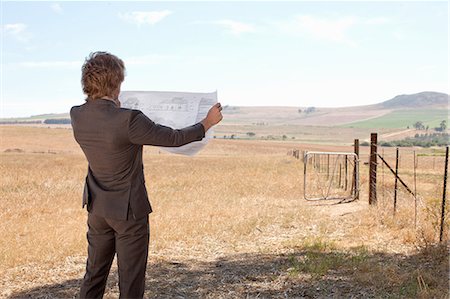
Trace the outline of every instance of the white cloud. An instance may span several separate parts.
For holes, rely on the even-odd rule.
[[[404,41],[408,39],[409,38],[408,34],[404,31],[398,28],[392,32],[392,36],[399,41]]]
[[[307,35],[320,40],[324,40],[342,43],[350,45],[355,45],[355,42],[351,40],[348,34],[349,29],[353,27],[359,21],[354,17],[343,17],[335,19],[324,18],[308,15],[299,15],[290,20],[276,23],[281,30],[288,33],[294,34]]]
[[[25,61],[27,62],[22,62],[16,64],[20,67],[29,68],[81,68],[83,62],[81,61]]]
[[[26,27],[27,27],[25,24],[21,23],[18,23],[14,24],[5,24],[4,26],[4,30],[8,33],[15,34],[19,34],[25,31]]]
[[[148,24],[153,25],[159,22],[163,19],[173,13],[169,10],[163,10],[161,11],[136,11],[128,13],[119,13],[119,18],[130,23],[131,23],[135,24],[139,26],[141,25]]]
[[[80,60],[64,60],[60,61],[27,61],[10,64],[10,66],[25,68],[29,68],[54,69],[56,68],[61,69],[73,69],[77,68],[81,69],[84,61]],[[126,57],[123,59],[125,66],[144,65],[152,65],[162,63],[168,61],[172,61],[179,58],[175,56],[154,54],[147,55]]]
[[[54,12],[59,14],[63,12],[63,10],[60,4],[58,3],[54,3],[50,5],[50,7]]]
[[[377,17],[373,18],[370,18],[365,20],[364,23],[368,25],[382,25],[387,24],[391,22],[391,20],[385,17]]]
[[[234,35],[239,35],[243,33],[250,33],[255,32],[255,28],[253,25],[245,23],[227,19],[223,19],[225,20],[220,20],[212,22],[212,23],[220,26],[225,29],[225,31]]]
[[[26,29],[27,29],[27,25],[22,23],[15,23],[13,24],[4,24],[2,27],[2,31],[7,35],[11,36],[17,40],[21,42],[26,42],[28,41],[30,37]]]
[[[271,23],[274,25],[280,30],[286,33],[297,35],[302,35],[311,37],[319,40],[323,40],[345,44],[352,46],[357,45],[357,42],[351,38],[350,33],[351,29],[362,26],[378,26],[392,23],[391,19],[384,17],[363,18],[352,16],[347,16],[336,18],[330,18],[307,15],[298,15],[289,20],[276,22]]]
[[[125,67],[129,65],[152,65],[162,63],[168,61],[173,61],[173,60],[178,58],[177,56],[165,55],[153,54],[149,54],[151,55],[136,56],[132,56],[124,59]]]

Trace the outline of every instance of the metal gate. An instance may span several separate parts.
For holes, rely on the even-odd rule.
[[[357,199],[359,195],[359,162],[358,157],[355,153],[345,152],[325,152],[312,151],[304,153],[304,198],[307,200],[322,200],[331,199],[340,200],[340,202]]]

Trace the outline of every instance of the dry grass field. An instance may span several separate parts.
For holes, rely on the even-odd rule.
[[[171,155],[153,147],[145,147],[144,164],[148,191],[154,211],[150,216],[151,240],[145,296],[151,298],[421,298],[448,298],[449,266],[447,245],[437,245],[443,168],[442,150],[416,149],[419,156],[417,179],[419,206],[417,226],[414,226],[414,199],[400,187],[398,210],[394,218],[392,211],[393,176],[380,164],[378,206],[367,205],[367,167],[368,147],[361,147],[361,199],[355,202],[340,204],[331,201],[309,202],[303,199],[303,163],[287,154],[291,149],[337,151],[352,151],[351,147],[308,144],[290,141],[219,140],[215,139],[196,157]],[[86,254],[86,212],[81,209],[81,193],[87,166],[84,156],[73,139],[71,130],[66,128],[0,126],[1,191],[0,228],[0,298],[76,298],[84,270]],[[400,175],[409,184],[413,183],[412,159],[413,149],[402,149]],[[118,298],[117,274],[115,264],[109,278],[105,298]],[[393,162],[395,149],[387,148],[383,151],[389,163]]]

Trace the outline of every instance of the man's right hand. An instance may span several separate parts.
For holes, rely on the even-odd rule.
[[[201,122],[204,127],[206,133],[211,127],[215,125],[221,121],[223,117],[221,112],[222,108],[220,103],[218,103],[213,106],[212,106],[208,112],[207,116]]]

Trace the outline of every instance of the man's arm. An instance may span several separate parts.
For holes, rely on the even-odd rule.
[[[204,138],[205,132],[222,119],[220,102],[218,103],[209,110],[207,117],[197,124],[181,129],[173,129],[169,127],[157,124],[151,120],[140,111],[133,111],[131,117],[129,128],[129,140],[134,144],[162,146],[169,147],[178,147],[194,141],[198,141]]]
[[[194,141],[198,141],[204,138],[205,134],[205,130],[202,124],[198,123],[192,126],[181,129],[173,129],[169,127],[155,123],[146,116],[140,111],[134,112],[130,121],[129,130],[129,139],[133,144],[162,146],[169,147],[178,147]]]

